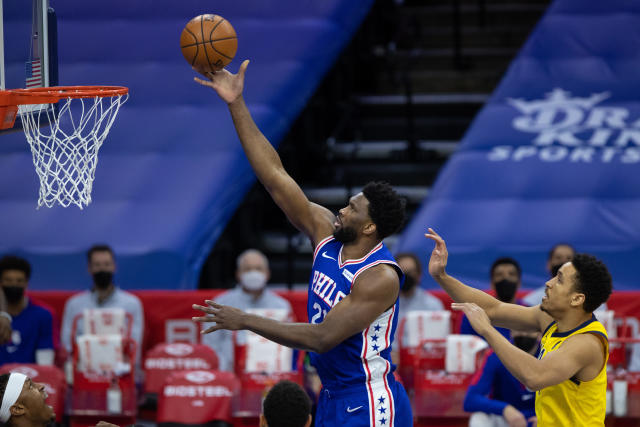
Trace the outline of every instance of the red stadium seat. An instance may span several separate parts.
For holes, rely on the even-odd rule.
[[[44,384],[48,396],[46,401],[53,409],[56,415],[56,422],[61,423],[63,418],[65,408],[66,384],[64,373],[62,370],[54,366],[45,366],[34,364],[26,364],[12,363],[3,365],[0,369],[0,374],[15,372],[23,373],[32,379],[34,382]]]
[[[240,389],[240,384],[234,373],[219,371],[199,370],[197,371],[184,371],[172,373],[167,379],[159,396],[157,422],[159,426],[178,425],[201,425],[216,421],[232,423],[233,413],[233,402]]]
[[[184,370],[217,370],[219,362],[216,354],[214,350],[207,346],[202,344],[178,343],[160,343],[147,352],[144,363],[145,375],[144,391],[147,393],[161,393],[164,382],[172,372]]]

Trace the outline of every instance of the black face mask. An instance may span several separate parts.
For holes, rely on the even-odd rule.
[[[341,243],[346,244],[355,241],[357,237],[357,233],[355,229],[347,226],[342,226],[342,227],[334,231],[333,235],[336,240]]]
[[[414,276],[410,275],[406,274],[408,275],[405,275],[405,279],[401,289],[402,292],[409,292],[418,284],[417,281]]]
[[[25,288],[18,286],[3,286],[2,289],[6,298],[6,299],[9,304],[15,304],[19,303],[22,299],[24,295]]]
[[[521,336],[514,336],[513,341],[514,345],[523,351],[528,352],[534,348],[534,346],[537,346],[537,337]]]
[[[513,282],[507,279],[505,279],[495,283],[495,288],[497,297],[500,301],[505,302],[511,302],[515,295],[517,288],[518,284],[517,282]]]
[[[551,266],[551,276],[552,278],[556,276],[557,275],[559,270],[562,266],[564,264],[559,264]]]
[[[112,282],[113,278],[113,273],[108,271],[98,271],[93,274],[93,280],[96,288],[103,290],[109,287]]]

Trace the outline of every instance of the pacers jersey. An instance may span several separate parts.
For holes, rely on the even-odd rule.
[[[606,365],[608,357],[608,340],[605,328],[593,315],[591,319],[572,330],[563,333],[557,332],[557,324],[554,320],[546,329],[541,340],[541,348],[538,358],[542,359],[552,352],[558,349],[566,339],[577,334],[592,333],[601,339],[604,345],[605,362],[599,374],[592,381],[582,382],[575,378],[568,379],[561,383],[537,391],[535,405],[536,413],[539,427],[581,426],[586,427],[604,426],[605,414],[607,378],[606,373]]]
[[[328,352],[322,354],[310,353],[311,361],[316,368],[324,387],[330,390],[342,389],[351,386],[379,382],[386,383],[389,376],[393,377],[394,366],[391,362],[390,354],[398,317],[398,299],[393,306],[383,313],[371,324],[361,332],[350,337]],[[342,260],[342,244],[332,237],[328,237],[320,242],[314,252],[314,259],[310,281],[307,310],[310,323],[320,323],[333,306],[349,294],[358,276],[367,269],[380,264],[389,264],[396,269],[402,283],[404,276],[386,246],[381,242],[362,258],[357,260]]]

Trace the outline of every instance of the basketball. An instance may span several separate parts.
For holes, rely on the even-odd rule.
[[[237,49],[237,38],[235,30],[229,22],[220,16],[212,14],[203,14],[192,19],[188,22],[181,33],[180,44],[184,58],[197,70],[203,74],[221,69],[232,61]]]

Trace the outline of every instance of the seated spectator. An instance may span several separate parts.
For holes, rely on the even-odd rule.
[[[422,276],[422,266],[417,256],[411,253],[400,253],[395,256],[397,263],[403,271],[405,275],[405,280],[401,288],[399,305],[400,311],[400,316],[399,321],[405,316],[408,311],[423,310],[433,311],[444,310],[444,306],[439,299],[420,287]]]
[[[73,341],[76,337],[71,337],[74,319],[77,315],[81,315],[85,309],[121,308],[132,316],[131,338],[136,342],[137,348],[136,354],[139,366],[144,326],[143,308],[140,299],[132,294],[122,290],[114,284],[114,274],[116,270],[115,256],[112,249],[106,245],[95,245],[87,251],[88,265],[88,270],[94,280],[90,291],[85,291],[71,297],[66,303],[64,309],[61,342],[71,355]],[[77,321],[77,334],[81,335],[83,331],[83,322]]]
[[[263,412],[260,416],[260,427],[309,427],[312,421],[311,408],[311,403],[309,397],[300,386],[290,381],[279,381],[267,394],[263,402]]]
[[[529,391],[507,370],[495,353],[490,352],[485,359],[484,365],[474,378],[467,392],[464,403],[464,410],[473,413],[469,421],[469,427],[488,427],[535,426],[535,392]],[[534,356],[538,349],[539,332],[529,333],[513,331],[513,341],[516,346]]]
[[[7,311],[12,317],[11,325],[12,331],[10,341],[0,347],[0,364],[11,363],[37,363],[43,365],[52,365],[54,361],[53,332],[52,314],[44,308],[34,304],[25,294],[31,274],[31,267],[27,260],[15,256],[9,255],[0,259],[0,282],[7,304]]]
[[[524,301],[516,300],[516,294],[521,285],[521,279],[522,273],[520,265],[515,259],[508,257],[502,257],[495,260],[490,269],[490,280],[491,288],[496,294],[496,298],[501,301],[507,303],[517,303],[525,306]],[[463,316],[459,334],[470,334],[480,336],[472,328],[466,316]],[[496,328],[500,333],[508,339],[510,338],[510,333],[509,329],[503,328]]]
[[[270,272],[268,260],[262,252],[254,249],[249,249],[238,255],[237,261],[236,278],[239,284],[233,289],[225,292],[216,298],[216,303],[232,306],[245,311],[249,309],[286,309],[289,313],[293,313],[290,303],[272,291],[265,288],[270,276]],[[234,371],[234,347],[232,331],[220,330],[212,334],[202,335],[202,343],[208,345],[217,353],[219,360],[219,369],[225,371]],[[211,325],[203,324],[203,330]]]

